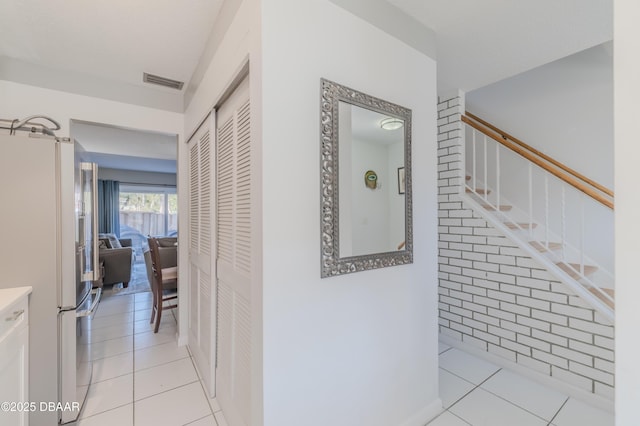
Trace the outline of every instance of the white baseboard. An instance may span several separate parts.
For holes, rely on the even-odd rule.
[[[181,333],[179,333],[177,337],[178,337],[177,342],[178,346],[184,346],[188,344],[188,339],[186,335]]]
[[[432,402],[403,423],[402,422],[401,426],[424,426],[433,419],[437,416],[443,411],[442,399],[438,398]]]
[[[541,384],[552,388],[564,393],[569,396],[614,414],[614,401],[598,395],[591,393],[550,376],[545,375],[529,368],[482,350],[443,334],[439,334],[439,341],[453,347],[488,361],[501,367],[526,377]]]

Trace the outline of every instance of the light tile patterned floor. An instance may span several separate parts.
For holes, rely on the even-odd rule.
[[[209,400],[199,379],[189,352],[186,347],[178,347],[176,337],[176,321],[173,311],[165,311],[159,332],[154,334],[149,323],[151,302],[151,293],[146,292],[124,295],[107,295],[99,306],[93,321],[92,340],[92,357],[94,361],[93,380],[78,426],[145,426],[149,425],[178,426],[186,425],[199,426],[227,426],[215,400]]]
[[[440,392],[445,411],[439,416],[430,422],[428,426],[573,426],[614,426],[614,415],[572,398],[556,390],[552,389],[464,352],[441,343],[439,353],[440,371]]]
[[[101,302],[93,322],[94,328],[92,333],[94,368],[94,383],[89,394],[78,426],[175,426],[228,426],[215,400],[209,400],[199,379],[187,347],[177,347],[175,317],[172,311],[166,312],[159,332],[154,334],[149,323],[151,300],[150,292],[108,296]],[[427,426],[614,426],[614,415],[598,409],[457,349],[440,343],[440,391],[445,410]]]

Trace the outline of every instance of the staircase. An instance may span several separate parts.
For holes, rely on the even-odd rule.
[[[461,117],[465,125],[464,161],[466,173],[462,197],[479,214],[507,236],[558,279],[567,285],[587,303],[607,318],[613,321],[615,304],[614,276],[603,264],[607,263],[606,257],[598,254],[598,250],[606,252],[600,245],[597,234],[602,228],[613,227],[613,192],[590,180],[468,112]]]

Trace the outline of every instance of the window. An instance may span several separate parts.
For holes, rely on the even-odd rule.
[[[132,244],[137,254],[136,258],[141,260],[143,251],[147,243],[146,239],[147,235],[156,236],[177,236],[177,211],[178,207],[176,187],[165,187],[130,185],[120,185],[119,201],[120,221],[120,238],[132,238]]]

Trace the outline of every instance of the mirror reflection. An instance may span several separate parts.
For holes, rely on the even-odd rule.
[[[322,278],[373,269],[413,263],[411,176],[411,109],[363,93],[325,79],[321,79],[321,115],[320,125],[321,157],[320,161],[321,199],[321,274]]]
[[[395,251],[403,248],[405,239],[405,200],[403,176],[404,166],[404,120],[342,101],[338,103],[339,117],[339,214],[340,244],[339,251],[341,257],[354,256]]]

